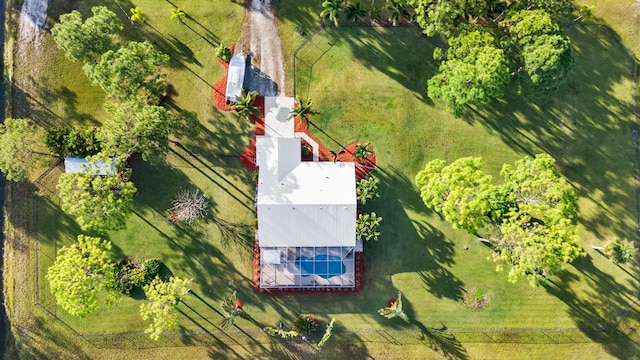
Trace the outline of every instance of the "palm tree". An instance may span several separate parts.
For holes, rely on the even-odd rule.
[[[343,0],[327,0],[322,3],[322,7],[324,8],[320,14],[322,19],[328,18],[333,21],[335,26],[337,27],[339,26],[339,22],[338,18],[340,13],[344,10],[343,7]]]
[[[370,145],[370,143],[365,143],[367,144],[357,144],[355,145],[355,149],[353,154],[355,158],[363,162],[366,158],[366,156],[373,153],[373,151]]]
[[[409,14],[405,6],[396,0],[387,0],[387,3],[383,7],[383,9],[390,11],[389,15],[388,20],[391,21],[393,26],[397,26],[398,21],[400,17],[404,16],[405,17],[409,17]]]
[[[333,162],[336,163],[337,163],[338,159],[339,156],[345,153],[346,150],[345,149],[341,149],[341,150],[337,152],[332,150],[330,150],[330,153],[333,157]]]
[[[144,22],[146,17],[146,15],[141,11],[140,7],[134,7],[136,8],[131,8],[130,11],[132,15],[131,17],[131,21],[136,22],[141,21],[139,22]]]
[[[346,6],[346,19],[349,20],[353,20],[353,22],[358,22],[358,21],[366,16],[366,11],[360,7],[360,2],[359,2],[355,4],[349,3]]]
[[[183,18],[186,14],[179,8],[172,8],[171,10],[171,14],[170,19],[173,20],[178,20],[182,22],[182,16]]]
[[[296,107],[290,111],[289,119],[293,118],[298,117],[304,122],[308,122],[308,115],[314,115],[318,113],[312,109],[313,102],[309,98],[303,99],[296,97]]]
[[[241,117],[251,121],[251,115],[257,116],[257,117],[261,116],[261,112],[259,108],[253,105],[258,94],[256,90],[248,93],[243,89],[240,97],[237,98],[235,103],[231,105],[231,108],[235,110],[239,115]]]
[[[389,319],[396,317],[399,317],[408,323],[410,322],[408,317],[402,308],[402,296],[400,291],[398,291],[398,298],[393,301],[390,300],[387,307],[379,310],[378,311],[379,314]]]
[[[243,309],[243,305],[242,301],[238,300],[236,295],[236,291],[234,291],[231,297],[224,299],[221,305],[222,315],[223,313],[224,318],[220,321],[220,325],[223,329],[227,329],[233,326],[236,317],[244,318],[245,319],[249,319],[250,317]]]

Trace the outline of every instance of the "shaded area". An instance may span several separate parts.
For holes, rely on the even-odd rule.
[[[579,294],[576,289],[577,276],[567,272],[561,273],[557,280],[551,279],[545,288],[548,292],[562,300],[569,308],[568,313],[573,319],[578,329],[594,341],[602,344],[608,353],[618,358],[631,358],[640,351],[639,333],[637,328],[640,323],[640,303],[637,298],[629,294],[638,294],[639,283],[638,279],[634,279],[627,284],[622,284],[611,275],[603,272],[594,265],[593,260],[589,255],[574,261],[573,266],[586,277],[587,286],[583,294]]]

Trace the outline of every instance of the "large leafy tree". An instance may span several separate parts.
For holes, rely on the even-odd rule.
[[[144,287],[144,291],[148,301],[140,305],[140,314],[144,320],[152,319],[152,322],[145,331],[152,339],[157,341],[161,333],[174,327],[177,326],[177,317],[174,311],[181,300],[190,292],[189,286],[192,281],[191,279],[183,279],[176,277],[171,277],[168,282],[164,282],[157,276],[152,282]]]
[[[164,107],[153,105],[141,105],[135,102],[128,102],[121,104],[108,104],[107,108],[113,116],[104,123],[99,135],[104,151],[108,153],[119,154],[126,156],[134,152],[139,152],[144,160],[154,164],[164,160],[169,151],[169,135],[175,131],[179,122],[177,118]]]
[[[516,162],[515,166],[505,165],[501,172],[505,182],[498,186],[490,184],[491,178],[478,169],[482,164],[481,159],[465,158],[457,160],[447,167],[443,160],[433,160],[416,177],[416,182],[421,192],[421,196],[426,205],[439,213],[456,227],[460,227],[476,233],[484,229],[494,250],[493,258],[499,271],[506,265],[510,268],[508,279],[512,282],[525,275],[533,286],[537,285],[585,252],[579,243],[574,221],[577,211],[577,198],[570,185],[559,173],[555,167],[553,158],[546,154],[539,154],[533,159],[527,157]]]
[[[0,170],[5,173],[7,179],[14,181],[26,181],[32,168],[38,163],[39,155],[48,155],[42,151],[46,150],[43,144],[44,133],[41,129],[37,127],[28,120],[24,119],[20,119],[6,118],[4,124],[0,124]]]
[[[125,229],[127,216],[131,213],[133,202],[133,197],[136,192],[136,187],[129,179],[129,173],[125,172],[108,175],[97,175],[99,168],[95,158],[91,160],[84,171],[76,173],[64,173],[59,177],[58,187],[62,210],[74,217],[83,230],[104,233],[111,230]]]
[[[443,36],[448,42],[449,50],[441,62],[438,73],[428,81],[428,91],[430,98],[441,98],[457,116],[465,105],[483,106],[491,99],[501,95],[506,84],[513,79],[524,94],[546,95],[556,90],[568,75],[573,66],[573,54],[570,42],[555,21],[566,18],[576,8],[571,0],[462,0],[458,1],[446,0],[395,0],[413,8],[416,21],[428,36]],[[468,36],[470,28],[480,29],[494,39],[478,43]],[[460,55],[463,43],[468,43],[479,51]],[[508,63],[511,70],[504,70]],[[453,48],[454,56],[449,54]]]
[[[426,205],[439,213],[456,228],[460,228],[475,233],[484,227],[489,220],[487,216],[491,208],[488,195],[492,191],[491,176],[483,173],[480,169],[484,163],[481,158],[466,157],[458,159],[448,165],[444,160],[437,159],[430,162],[426,165],[425,169],[419,172],[416,177],[416,183],[420,191],[421,198]]]
[[[115,293],[108,290],[114,285],[114,265],[110,258],[108,253],[111,249],[111,243],[99,238],[79,235],[76,242],[72,245],[63,247],[59,250],[53,265],[47,270],[46,278],[50,284],[51,293],[55,296],[57,304],[72,315],[83,317],[98,308],[99,293],[103,290],[109,291],[109,299],[113,299]]]
[[[88,63],[82,68],[95,85],[99,85],[108,95],[112,99],[119,101],[133,100],[138,102],[157,105],[166,92],[167,88],[165,74],[161,72],[160,66],[168,63],[169,56],[155,49],[150,43],[146,42],[129,42],[117,50],[110,50],[104,53],[96,64]]]
[[[52,35],[58,47],[64,51],[67,58],[74,62],[79,61],[93,63],[97,62],[100,56],[104,53],[114,48],[114,38],[123,28],[122,24],[119,20],[115,13],[103,6],[96,6],[91,9],[93,16],[88,18],[83,22],[81,13],[75,10],[71,12],[60,16],[60,22],[54,25],[51,30]]]
[[[551,18],[550,14],[542,10],[522,10],[511,15],[503,24],[511,38],[516,49],[516,67],[521,70],[517,72],[523,91],[530,94],[539,95],[547,95],[556,90],[566,78],[574,65],[574,58],[570,40],[563,33],[560,28]]]
[[[459,35],[451,37],[448,42],[449,47],[446,53],[446,57],[440,65],[438,73],[428,80],[428,96],[434,99],[442,99],[455,115],[459,115],[462,110],[468,105],[480,106],[485,104],[491,99],[502,95],[505,87],[509,80],[509,70],[504,52],[498,45],[496,40],[490,33],[480,26],[466,26]]]

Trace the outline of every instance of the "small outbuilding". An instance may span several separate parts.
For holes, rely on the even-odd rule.
[[[246,61],[245,57],[241,54],[234,54],[231,58],[229,64],[227,81],[226,88],[226,102],[231,103],[236,102],[241,95],[243,87],[245,73]]]
[[[89,166],[89,162],[87,158],[77,157],[72,157],[68,156],[64,158],[65,173],[79,173],[84,171]],[[113,157],[108,165],[105,161],[99,160],[95,162],[98,168],[98,172],[94,175],[104,176],[109,175],[113,175],[117,174],[116,162],[116,158]]]

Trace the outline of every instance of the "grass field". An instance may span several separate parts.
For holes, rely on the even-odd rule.
[[[229,44],[238,36],[244,10],[238,2],[185,0],[178,5],[189,15],[183,23],[169,21],[171,2],[146,1],[107,3],[116,12],[139,5],[147,15],[147,25],[125,26],[128,39],[149,39],[172,57],[168,77],[174,91],[170,106],[197,112],[202,128],[196,139],[178,139],[183,146],[174,146],[166,164],[152,166],[134,158],[133,179],[139,191],[127,229],[109,234],[115,261],[125,256],[161,259],[175,276],[194,278],[193,292],[180,307],[180,329],[155,343],[142,333],[146,325],[138,315],[141,293],[79,320],[57,309],[43,277],[58,248],[71,242],[80,231],[74,221],[62,214],[54,190],[59,168],[39,177],[35,185],[10,185],[7,229],[13,240],[7,247],[7,285],[14,335],[23,358],[246,358],[252,356],[266,358],[413,358],[635,358],[638,352],[638,261],[618,268],[590,247],[616,237],[636,240],[638,232],[634,170],[634,62],[607,26],[576,26],[566,29],[576,49],[576,67],[566,84],[552,97],[538,101],[511,94],[482,110],[470,109],[459,119],[451,117],[442,105],[425,98],[425,80],[436,70],[431,55],[437,42],[420,36],[416,28],[330,27],[316,34],[298,54],[297,94],[311,96],[320,114],[312,118],[314,134],[332,150],[355,141],[371,142],[378,158],[382,197],[369,207],[384,218],[383,235],[377,243],[365,244],[365,286],[358,294],[263,295],[254,293],[250,279],[252,269],[250,247],[254,226],[252,178],[236,158],[249,142],[252,127],[230,114],[216,111],[211,98],[212,86],[223,74],[212,52],[219,41]],[[545,287],[533,289],[524,281],[508,284],[505,272],[495,273],[488,249],[464,232],[454,230],[421,203],[412,178],[430,159],[452,160],[462,156],[483,156],[488,171],[496,175],[503,163],[543,151],[551,153],[579,195],[580,234],[588,256],[575,262]],[[13,117],[31,117],[43,126],[70,121],[97,126],[107,116],[101,108],[103,97],[81,74],[80,66],[67,61],[47,35],[39,49],[26,48],[27,53],[52,67],[25,66],[25,58],[14,58]],[[318,26],[319,1],[280,0],[277,4],[287,62],[287,94],[293,93],[293,53]],[[288,325],[300,313],[315,313],[324,323],[335,317],[338,323],[334,337],[321,353],[310,342],[270,340],[260,329],[282,321]],[[181,188],[199,188],[212,199],[212,218],[192,228],[179,228],[165,220],[171,199]],[[236,328],[226,333],[218,328],[220,300],[231,292],[227,282],[231,279],[254,322],[239,320]],[[387,320],[375,313],[400,289],[411,324]],[[492,300],[484,311],[469,311],[458,301],[463,289],[473,285],[485,289]],[[51,21],[71,8],[50,8]],[[84,11],[99,1],[81,2]]]

